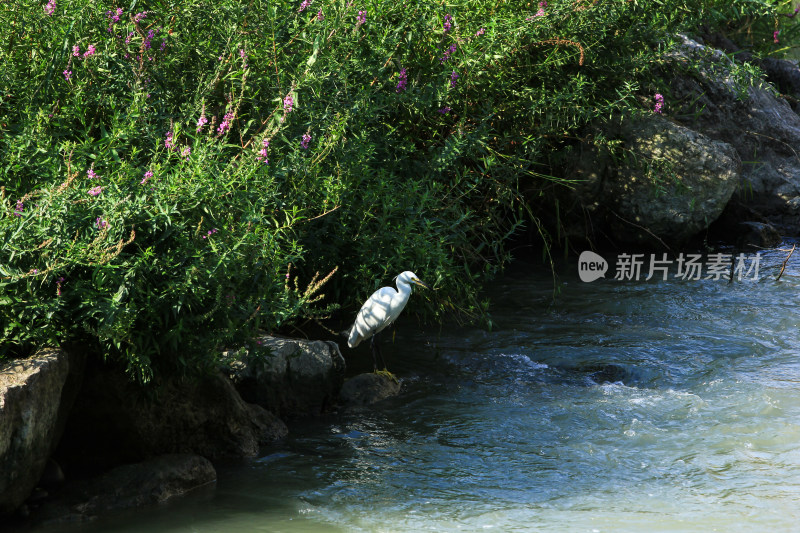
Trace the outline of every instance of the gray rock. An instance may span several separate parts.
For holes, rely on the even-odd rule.
[[[337,344],[331,341],[313,341],[283,338],[264,335],[256,339],[259,348],[253,351],[227,352],[222,356],[228,365],[228,372],[237,389],[245,400],[259,405],[283,418],[294,418],[320,414],[334,405],[344,378],[345,362]]]
[[[582,147],[566,172],[567,177],[579,180],[572,191],[570,201],[579,204],[581,212],[587,213],[603,225],[615,241],[646,245],[679,244],[706,229],[722,212],[737,187],[741,168],[739,156],[732,147],[657,115],[622,120],[616,131],[609,130],[604,133],[620,140],[629,155],[623,160],[616,160],[608,154],[588,146]]]
[[[358,407],[370,405],[390,397],[395,396],[400,392],[401,387],[398,382],[383,374],[373,373],[364,373],[356,376],[345,381],[340,393],[341,403],[346,407]]]
[[[156,504],[216,481],[216,471],[210,462],[201,456],[188,454],[172,454],[157,457],[139,463],[119,466],[95,478],[71,483],[62,492],[63,496],[44,502],[40,508],[34,511],[35,521],[40,522],[86,521],[110,512]]]
[[[749,221],[738,223],[736,227],[738,233],[737,240],[737,247],[744,250],[755,250],[774,247],[781,243],[781,237],[777,230],[770,224],[761,222]]]
[[[50,455],[60,435],[59,413],[64,389],[69,372],[69,358],[63,351],[54,349],[43,349],[28,359],[13,361],[0,366],[0,514],[11,512],[21,505],[29,496],[42,475]]]
[[[259,406],[245,403],[225,375],[218,373],[202,378],[180,380],[175,379],[141,388],[116,369],[100,368],[87,369],[84,387],[71,414],[68,426],[56,455],[68,477],[96,474],[122,463],[136,462],[152,456],[170,453],[195,453],[211,459],[230,457],[251,457],[257,455],[260,446],[287,435],[288,431],[284,423]]]
[[[603,192],[607,205],[611,205],[618,222],[611,219],[615,235],[625,241],[653,244],[654,236],[666,242],[681,243],[704,230],[720,215],[737,187],[741,168],[739,156],[729,144],[712,140],[704,135],[660,117],[654,116],[636,120],[627,120],[622,123],[621,136],[626,147],[633,151],[634,157],[619,167],[616,173],[605,185]]]
[[[734,147],[743,161],[742,182],[737,194],[747,204],[758,209],[774,223],[784,226],[794,233],[800,230],[800,220],[795,206],[800,198],[800,118],[769,83],[756,84],[743,91],[737,90],[729,75],[735,65],[728,56],[684,37],[684,45],[670,58],[674,62],[701,61],[709,66],[698,76],[677,75],[671,85],[675,103],[673,114],[682,118],[683,123],[713,139],[725,142]],[[770,77],[792,88],[798,80],[798,74],[787,64],[764,63],[764,67],[771,71]]]

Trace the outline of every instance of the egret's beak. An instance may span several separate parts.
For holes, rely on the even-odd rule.
[[[430,290],[432,288],[425,283],[419,279],[418,278],[414,278],[410,281],[415,284],[423,287]]]

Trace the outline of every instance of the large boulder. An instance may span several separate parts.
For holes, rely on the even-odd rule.
[[[171,454],[157,457],[138,463],[119,466],[95,478],[76,481],[67,485],[58,497],[45,500],[33,515],[36,522],[73,522],[90,520],[107,513],[161,503],[174,497],[216,481],[216,472],[212,464],[204,457],[190,454]]]
[[[224,353],[222,359],[228,363],[228,372],[237,389],[245,400],[259,405],[283,418],[294,418],[321,414],[335,404],[344,379],[345,361],[336,343],[331,341],[311,341],[262,335],[255,340],[258,349]]]
[[[571,201],[577,203],[581,212],[591,215],[594,224],[601,224],[614,241],[655,246],[682,243],[706,229],[722,212],[737,187],[741,169],[741,161],[735,150],[728,144],[713,140],[702,134],[657,115],[623,119],[615,129],[609,127],[605,134],[618,140],[626,156],[617,158],[588,146],[582,148],[572,160],[565,175],[578,181],[571,192]]]
[[[29,359],[15,360],[0,366],[0,514],[11,512],[23,503],[37,484],[63,429],[64,415],[70,404],[68,380],[70,373],[70,357],[59,349],[42,349]]]
[[[747,161],[742,170],[742,182],[737,193],[741,201],[763,214],[781,229],[795,233],[800,229],[800,117],[769,83],[759,81],[745,88],[734,82],[733,74],[738,68],[731,57],[683,36],[682,46],[668,57],[679,72],[681,63],[690,63],[705,65],[696,76],[676,75],[671,88],[674,101],[671,106],[671,113],[681,118],[683,124],[734,147],[743,161]],[[796,65],[786,62],[769,61],[761,64],[769,73],[769,78],[784,85],[786,90],[795,91],[800,77]]]
[[[390,397],[396,396],[401,391],[401,385],[397,380],[382,373],[362,373],[345,381],[340,394],[341,403],[347,408],[362,407],[368,406]]]
[[[195,453],[211,459],[231,457],[249,457],[257,455],[260,446],[288,434],[285,424],[263,408],[244,401],[224,375],[217,373],[203,377],[171,379],[145,387],[132,383],[120,370],[94,365],[87,370],[82,391],[77,399],[56,457],[64,469],[67,478],[91,476],[122,463],[131,463],[162,454],[177,453]]]

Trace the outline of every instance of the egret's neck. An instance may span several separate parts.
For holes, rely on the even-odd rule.
[[[398,280],[397,283],[397,289],[399,293],[401,298],[405,300],[409,297],[412,292],[411,285],[405,282]]]

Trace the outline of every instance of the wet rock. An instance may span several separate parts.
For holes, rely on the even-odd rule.
[[[761,222],[747,221],[738,223],[736,227],[738,233],[737,242],[737,248],[744,250],[756,250],[774,247],[781,243],[781,237],[777,230],[770,224]]]
[[[341,403],[347,407],[353,407],[366,406],[396,395],[400,392],[401,386],[397,381],[386,375],[375,373],[365,373],[356,376],[345,381],[340,393]]]
[[[201,456],[189,454],[171,454],[153,458],[139,463],[119,466],[93,479],[74,482],[67,485],[58,498],[43,503],[33,514],[37,522],[86,521],[103,514],[124,509],[156,504],[208,484],[216,480],[216,472],[211,463]]]
[[[344,379],[345,362],[336,342],[282,338],[264,335],[256,339],[259,348],[250,351],[226,352],[222,357],[228,364],[228,372],[237,389],[245,400],[259,405],[283,418],[294,418],[321,414],[333,406],[337,398]]]
[[[130,463],[165,453],[194,453],[213,459],[228,457],[248,457],[257,455],[260,446],[286,435],[287,429],[284,423],[259,406],[246,403],[239,395],[229,380],[220,373],[193,379],[172,379],[143,388],[132,382],[118,369],[97,366],[87,370],[84,386],[71,415],[66,432],[56,454],[68,478],[90,476],[122,463]]]
[[[57,443],[63,428],[64,403],[72,403],[64,397],[69,375],[70,359],[66,353],[57,349],[43,349],[28,359],[13,361],[0,366],[0,514],[12,512],[27,499],[44,472],[49,456]]]

